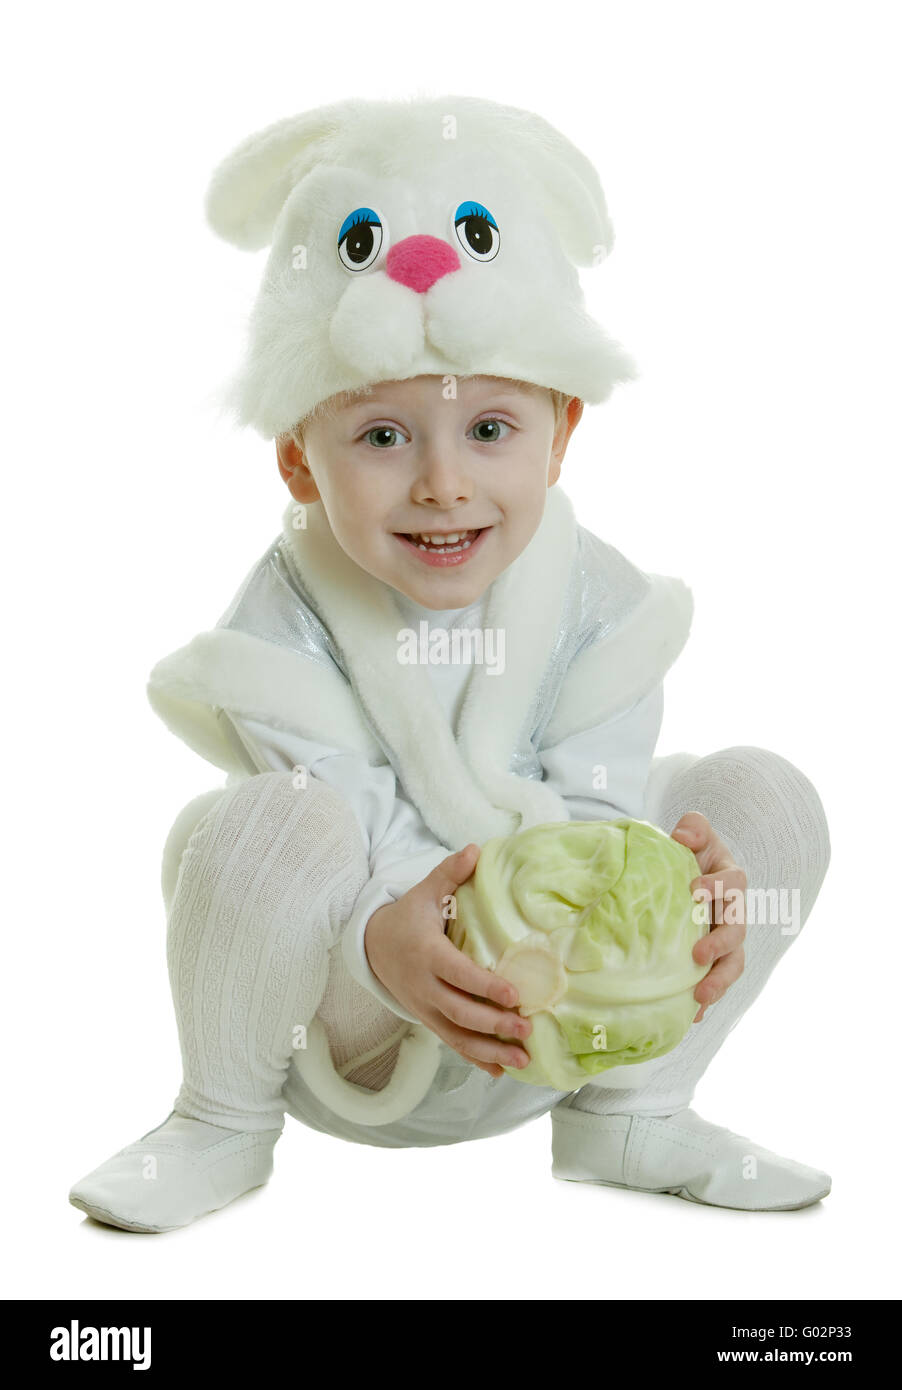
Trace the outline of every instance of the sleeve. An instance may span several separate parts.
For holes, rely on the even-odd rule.
[[[646,787],[663,717],[663,686],[663,681],[616,718],[571,736],[549,748],[537,751],[548,782],[566,802],[573,820],[613,819],[625,816],[642,820],[644,816]]]
[[[224,714],[257,771],[304,769],[339,790],[354,810],[369,856],[371,877],[357,899],[342,936],[342,954],[351,976],[399,1017],[416,1024],[422,1021],[406,1012],[374,974],[367,959],[364,940],[367,923],[377,909],[399,899],[451,853],[428,828],[413,804],[399,793],[395,774],[391,766],[371,766],[363,757],[245,718]]]

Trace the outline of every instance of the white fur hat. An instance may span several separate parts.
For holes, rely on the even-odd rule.
[[[206,195],[206,215],[215,232],[244,250],[272,245],[250,321],[245,362],[226,389],[226,400],[242,426],[250,424],[267,440],[288,431],[317,404],[342,391],[425,374],[499,376],[557,389],[591,404],[606,400],[615,383],[637,376],[633,360],[586,312],[577,267],[597,265],[613,247],[613,232],[599,178],[587,158],[557,130],[534,113],[469,96],[417,97],[399,100],[348,100],[279,121],[242,142],[215,170]]]

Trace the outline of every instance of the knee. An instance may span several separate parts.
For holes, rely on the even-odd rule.
[[[161,889],[167,912],[171,905],[184,852],[194,832],[223,795],[223,790],[218,788],[197,796],[181,810],[170,828],[164,844],[161,867]]]
[[[826,875],[831,852],[828,824],[822,800],[810,779],[788,759],[763,747],[735,745],[702,757],[677,775],[668,791],[669,811],[673,824],[688,810],[702,811],[742,865],[768,883],[802,882],[806,897],[813,901]]]
[[[810,855],[821,864],[824,874],[829,863],[831,851],[828,822],[820,795],[809,777],[790,761],[772,750],[753,746],[736,746],[724,750],[719,756],[732,762],[734,779],[746,789],[751,805],[759,800],[766,811],[776,805],[780,810],[779,820],[791,828],[800,844],[809,846]]]
[[[359,822],[346,796],[317,777],[292,771],[273,770],[248,777],[222,791],[196,825],[184,852],[202,856],[208,868],[230,861],[240,839],[251,859],[261,859],[280,844],[290,844],[295,851],[302,844],[313,853],[318,846],[331,854],[336,871],[344,870],[357,876],[368,871],[368,853]]]

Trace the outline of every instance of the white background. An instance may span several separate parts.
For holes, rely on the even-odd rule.
[[[7,338],[3,526],[7,634],[5,904],[5,1269],[10,1297],[478,1298],[875,1297],[897,1296],[899,937],[896,773],[900,285],[898,7],[873,3],[723,3],[440,6],[341,4],[33,5],[8,20],[1,89],[4,112],[3,322]],[[167,1116],[181,1076],[168,984],[159,867],[164,838],[181,805],[223,778],[172,736],[150,710],[143,687],[152,664],[215,622],[250,566],[277,532],[286,499],[273,447],[216,415],[215,395],[239,358],[242,328],[264,261],[220,243],[204,223],[202,201],[210,171],[245,136],[284,116],[350,96],[392,97],[468,93],[536,110],[576,142],[600,169],[618,239],[610,261],[583,276],[589,307],[638,359],[643,377],[583,416],[560,479],[582,521],[647,570],[684,577],[697,604],[691,640],[668,678],[659,753],[752,744],[779,751],[814,780],[828,812],[834,856],[808,926],[699,1085],[693,1106],[704,1116],[833,1175],[832,1195],[805,1212],[754,1215],[709,1208],[666,1197],[558,1182],[550,1176],[550,1121],[469,1145],[395,1152],[345,1144],[288,1121],[271,1184],[184,1231],[152,1239],[97,1227],[66,1203],[74,1180]]]

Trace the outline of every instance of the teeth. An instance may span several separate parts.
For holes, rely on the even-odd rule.
[[[430,533],[406,533],[407,539],[421,550],[431,550],[435,553],[450,553],[469,548],[475,541],[479,533],[479,528],[475,528],[468,531],[438,535]]]

